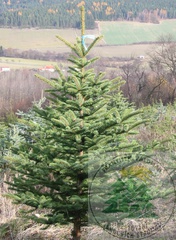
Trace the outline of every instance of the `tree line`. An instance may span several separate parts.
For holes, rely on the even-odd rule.
[[[134,0],[120,0],[116,1],[110,0],[95,0],[83,1],[77,0],[73,1],[53,0],[50,1],[46,0],[41,1],[37,0],[30,1],[20,0],[7,1],[0,0],[0,27],[31,27],[54,28],[80,28],[80,15],[79,8],[84,5],[86,9],[86,15],[85,13],[86,22],[86,26],[90,29],[96,26],[95,22],[99,20],[102,21],[112,21],[123,20],[134,21],[159,23],[160,19],[164,19],[169,18],[169,19],[176,18],[176,2],[171,0],[163,0],[159,1],[155,0],[142,0],[138,1]]]
[[[59,54],[55,52],[51,51],[41,52],[40,51],[31,49],[22,51],[18,49],[10,48],[5,48],[2,46],[0,46],[0,57],[17,58],[31,59],[44,60],[49,61],[47,60],[56,61],[63,61],[68,57],[68,53],[59,53]]]

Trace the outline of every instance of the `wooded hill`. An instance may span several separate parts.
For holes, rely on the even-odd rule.
[[[85,1],[77,0],[29,0],[31,1],[23,0],[0,0],[0,27],[30,27],[53,28],[69,28],[71,27],[76,28],[80,28],[80,14],[79,7],[85,4],[86,12],[86,22],[87,28],[95,28],[95,21],[113,21],[122,20],[146,22],[158,23],[162,19],[170,18],[168,19],[176,18],[176,1],[170,0],[98,0],[89,0]]]

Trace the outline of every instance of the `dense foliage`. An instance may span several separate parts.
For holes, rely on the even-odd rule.
[[[119,1],[111,0],[91,0],[87,1],[75,0],[34,0],[30,1],[22,0],[19,1],[15,0],[0,0],[0,26],[2,27],[6,26],[25,27],[59,28],[80,27],[79,7],[85,4],[86,10],[86,16],[87,28],[94,28],[95,24],[95,21],[100,20],[106,21],[117,20],[137,20],[143,22],[149,22],[158,23],[160,19],[171,18],[176,18],[176,2],[172,0],[163,0],[159,1],[155,0],[142,0],[138,1],[134,0],[117,0]]]

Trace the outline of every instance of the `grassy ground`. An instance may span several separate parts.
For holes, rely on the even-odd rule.
[[[118,22],[101,22],[100,25],[100,30],[104,37],[106,44],[110,45],[117,44],[129,44],[143,42],[153,42],[157,41],[159,36],[163,34],[171,34],[176,37],[176,31],[175,24],[176,26],[176,21],[175,19],[173,20],[165,20],[160,22],[162,23],[158,24],[147,23],[131,22],[122,21]]]

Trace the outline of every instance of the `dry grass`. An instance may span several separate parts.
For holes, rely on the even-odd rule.
[[[0,193],[0,211],[1,215],[0,222],[0,239],[3,240],[63,240],[71,240],[70,234],[72,229],[72,225],[64,226],[56,225],[58,226],[52,226],[45,230],[42,230],[43,225],[36,224],[30,221],[23,220],[20,216],[19,210],[25,206],[19,205],[14,205],[9,199],[4,197],[4,193],[5,194],[9,192],[8,187],[3,181],[11,181],[10,172],[6,172],[1,178]],[[92,226],[90,227],[84,227],[82,230],[82,236],[81,240],[123,240],[113,236],[104,231],[98,226]],[[159,231],[154,235],[150,237],[146,238],[146,240],[175,240],[175,236],[176,232],[175,228],[176,222],[176,215],[171,217],[169,222]],[[172,212],[165,206],[167,205],[162,205],[156,202],[160,208],[166,208],[166,211]],[[167,207],[173,205],[168,203]],[[149,223],[153,220],[149,220]]]
[[[125,45],[121,46],[119,45],[113,46],[103,45],[95,47],[92,52],[96,55],[96,56],[114,58],[112,57],[123,58],[128,58],[135,57],[135,58],[141,55],[143,55],[145,56],[146,54],[153,45],[154,44],[133,44],[129,45]]]
[[[57,39],[56,36],[59,35],[73,43],[75,42],[75,38],[80,35],[80,30],[72,29],[22,29],[12,28],[14,29],[6,28],[0,28],[1,44],[4,48],[11,48],[23,50],[27,50],[30,49],[39,51],[43,52],[50,51],[54,51],[60,53],[68,52],[69,48],[65,46],[62,42]],[[89,30],[88,29],[87,34],[92,34],[97,35],[99,31],[95,30]]]
[[[56,226],[52,226],[47,229],[42,229],[44,226],[29,221],[27,222],[23,220],[23,219],[19,217],[19,209],[24,206],[18,205],[13,205],[10,199],[3,197],[4,194],[9,192],[7,185],[1,182],[0,193],[0,210],[1,214],[0,225],[0,239],[3,240],[63,240],[71,240],[71,235],[72,225],[62,226],[58,225]],[[91,226],[82,228],[82,236],[81,240],[123,240],[120,238],[114,237],[110,234],[102,229],[101,227],[97,226]],[[148,240],[175,240],[175,236],[176,232],[175,228],[176,220],[176,214],[170,220],[163,228],[154,235],[151,236],[145,239]],[[10,181],[9,173],[5,173],[3,181]]]
[[[43,239],[52,240],[70,240],[71,236],[70,237],[71,228],[70,226],[64,227],[56,227],[52,226],[45,230],[41,230],[41,226],[35,224],[23,231],[18,233],[16,237],[16,239],[21,240],[29,240],[38,239],[45,240]]]
[[[18,209],[19,207],[14,205],[10,199],[7,199],[3,197],[4,194],[8,192],[8,188],[7,184],[3,183],[4,181],[8,181],[9,179],[8,174],[5,174],[3,177],[3,179],[0,179],[1,182],[0,187],[0,214],[1,212],[0,224],[6,223],[8,219],[8,221],[12,220],[17,217],[17,213],[19,209]]]

